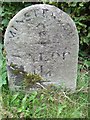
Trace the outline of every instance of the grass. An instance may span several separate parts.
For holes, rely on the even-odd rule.
[[[77,85],[77,89],[73,94],[72,92],[67,90],[63,91],[62,91],[60,87],[56,88],[57,87],[48,87],[46,90],[36,91],[29,93],[25,93],[27,94],[20,92],[13,92],[4,88],[8,88],[6,86],[2,87],[2,109],[0,110],[2,118],[21,118],[25,117],[32,118],[88,118],[88,90],[89,72],[87,68],[85,68],[83,64],[79,64],[78,71]]]

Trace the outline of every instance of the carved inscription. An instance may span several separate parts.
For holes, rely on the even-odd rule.
[[[54,61],[54,63],[56,59],[60,59],[58,58],[62,56],[57,52],[51,52],[53,53],[49,53],[47,59],[44,57],[48,55],[45,55],[45,53],[41,53],[37,54],[37,55],[39,59],[38,60],[32,57],[34,56],[31,56],[32,61],[31,59],[32,62],[33,68],[33,73],[35,74],[39,73],[42,77],[43,75],[46,76],[51,76],[52,74],[52,72],[53,66],[49,64],[53,63],[50,61]],[[48,63],[48,67],[46,67],[47,65]],[[35,65],[36,62],[37,65]],[[37,71],[37,69],[38,69],[38,70]]]
[[[46,12],[50,10],[47,9],[42,9],[43,11],[43,17],[45,17]]]
[[[48,50],[44,50],[44,52],[44,53],[40,51],[36,52],[38,53],[34,55],[34,50],[32,55],[31,53],[28,54],[28,58],[29,58],[32,65],[32,72],[35,74],[39,73],[42,77],[43,75],[46,76],[52,76],[53,64],[58,60],[56,59],[60,59],[62,57],[63,60],[65,60],[66,54],[69,54],[69,52],[64,51],[62,54],[62,55],[57,51],[56,50],[52,51]],[[36,21],[37,25],[34,26],[39,30],[37,31],[39,32],[35,33],[39,35],[39,41],[35,44],[39,45],[38,44],[44,47],[42,48],[45,49],[46,46],[50,47],[47,49],[53,49],[53,47],[56,43],[56,48],[59,47],[60,42],[56,40],[51,41],[49,38],[48,32],[47,29],[48,25],[43,23],[41,22],[43,21],[39,21],[39,23]],[[38,16],[38,14],[37,10],[33,9],[35,10],[31,10],[30,12],[25,12],[24,15],[25,18],[21,20],[16,20],[17,24],[21,23],[25,23],[29,21],[30,24],[33,24],[33,20],[31,23],[31,20],[35,19],[37,20]],[[45,17],[48,11],[51,16],[51,19],[56,19],[57,21],[55,14],[51,11],[50,11],[47,9],[42,9],[42,16]],[[12,38],[18,35],[17,34],[16,32],[18,31],[16,27],[14,26],[10,27],[13,28],[9,31],[10,33],[10,37]],[[57,31],[54,36],[55,36],[55,40],[58,36]],[[60,22],[59,19],[58,21]],[[53,20],[52,23],[53,25]],[[31,29],[30,27],[29,30]],[[33,17],[32,15],[33,13]],[[48,54],[48,58],[47,56]],[[66,51],[66,48],[65,49]],[[34,57],[35,56],[37,57]],[[39,59],[36,59],[37,58]]]
[[[24,21],[22,20],[16,20],[16,23],[24,23]]]
[[[77,62],[78,58],[77,59],[78,49],[78,37],[76,29],[74,24],[70,17],[65,13],[61,10],[57,8],[54,6],[45,4],[41,5],[42,4],[36,4],[38,5],[33,5],[29,7],[25,8],[15,16],[14,17],[10,22],[8,29],[6,30],[5,39],[5,45],[7,53],[8,64],[13,63],[17,64],[17,66],[23,66],[25,72],[34,74],[38,74],[42,76],[43,79],[51,82],[52,83],[61,84],[65,83],[66,85],[67,86],[71,88],[75,88],[75,83]],[[10,74],[9,73],[10,82],[14,81],[17,78],[17,80],[19,80],[19,76],[12,76],[12,74],[10,70],[8,70]],[[14,82],[11,84],[16,83]],[[41,83],[44,84],[44,83],[45,82]],[[48,83],[49,82],[45,83],[48,84]],[[74,85],[73,83],[74,80]]]

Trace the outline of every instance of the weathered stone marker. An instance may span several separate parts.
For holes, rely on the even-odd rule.
[[[7,54],[7,65],[8,75],[9,85],[11,89],[16,89],[16,90],[20,89],[27,84],[30,84],[31,81],[34,81],[32,85],[24,88],[28,90],[32,87],[32,88],[45,87],[45,85],[49,85],[52,84],[64,86],[71,89],[71,90],[75,90],[76,87],[77,71],[78,56],[79,42],[78,34],[76,29],[75,24],[72,19],[68,15],[58,8],[54,6],[50,5],[42,4],[36,4],[38,5],[33,5],[29,7],[25,8],[16,14],[11,20],[7,28],[5,35],[5,46]],[[28,79],[28,83],[27,83],[27,79]],[[42,80],[39,79],[44,79]]]

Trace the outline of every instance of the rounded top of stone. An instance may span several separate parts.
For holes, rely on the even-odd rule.
[[[69,25],[76,30],[76,27],[74,22],[69,15],[55,6],[54,5],[42,4],[37,4],[29,6],[25,8],[24,8],[17,13],[10,21],[7,28],[5,33],[5,37],[3,38],[6,38],[9,30],[13,25],[14,24],[16,24],[16,21],[20,20],[19,21],[21,20],[19,19],[23,19],[23,22],[24,20],[27,24],[27,21],[25,21],[25,17],[29,18],[30,16],[34,16],[35,12],[33,15],[33,11],[39,12],[39,15],[42,15],[47,13],[45,12],[49,13],[47,12],[51,13],[46,15],[48,15],[49,18],[49,16],[53,16],[53,19],[55,17],[60,23],[60,21],[64,24],[62,25],[66,24],[70,24]],[[43,22],[45,20],[46,22],[47,19],[43,17],[42,20]],[[20,23],[22,22],[17,22]],[[25,15],[26,13],[26,17]],[[51,17],[50,19],[52,19]],[[44,11],[45,10],[47,11]]]
[[[74,22],[69,15],[57,7],[53,5],[45,4],[36,4],[34,5],[33,5],[26,7],[21,10],[10,20],[9,24],[11,24],[14,20],[15,22],[15,18],[16,20],[19,16],[20,19],[20,15],[24,14],[28,11],[36,10],[41,9],[41,10],[44,9],[54,12],[56,16],[57,15],[59,20],[60,19],[61,19],[65,22],[66,21],[67,22],[68,20],[69,23],[73,23],[73,25],[75,25]],[[60,17],[61,17],[62,18],[60,18]],[[8,26],[9,28],[9,25]]]
[[[22,13],[25,14],[23,13],[29,10],[36,9],[47,9],[52,10],[56,12],[63,12],[65,15],[66,13],[61,10],[55,6],[54,5],[44,4],[34,4],[36,5],[32,5],[24,8],[17,13],[14,17],[17,15],[18,15]]]

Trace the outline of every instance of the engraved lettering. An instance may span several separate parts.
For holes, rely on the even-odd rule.
[[[43,23],[39,23],[36,27],[42,26],[42,28],[45,28],[45,25]]]
[[[53,52],[51,56],[53,57],[51,58],[56,58],[61,55],[57,52]]]
[[[63,52],[63,60],[65,60],[66,55],[70,54],[70,52]]]
[[[52,12],[51,16],[55,19],[56,19],[56,17]]]
[[[36,74],[35,69],[34,70],[34,74]]]
[[[22,20],[16,20],[17,23],[24,23],[24,21]]]
[[[36,61],[34,60],[36,59],[32,58],[33,63]]]
[[[41,64],[40,68],[40,72],[42,76],[43,70],[43,66]]]
[[[40,60],[42,61],[43,60],[42,55],[42,53],[40,53]]]
[[[12,56],[21,58],[21,56],[19,55],[12,55]]]
[[[40,38],[41,36],[46,35],[46,31],[42,31],[40,32],[39,33]]]
[[[25,18],[25,19],[27,22],[31,20],[31,18]]]
[[[44,17],[46,12],[50,10],[47,9],[42,9],[43,11],[43,17]]]
[[[29,17],[30,15],[27,11],[24,15],[25,17]]]
[[[34,10],[35,15],[37,18],[36,10]]]
[[[10,30],[11,31],[9,31],[13,38],[14,37],[16,36],[16,33]]]
[[[45,46],[46,44],[46,42],[42,41],[39,43]]]
[[[51,76],[51,71],[48,71],[46,74],[46,76]]]
[[[17,28],[13,27],[15,26],[10,26],[15,30],[18,31]]]

